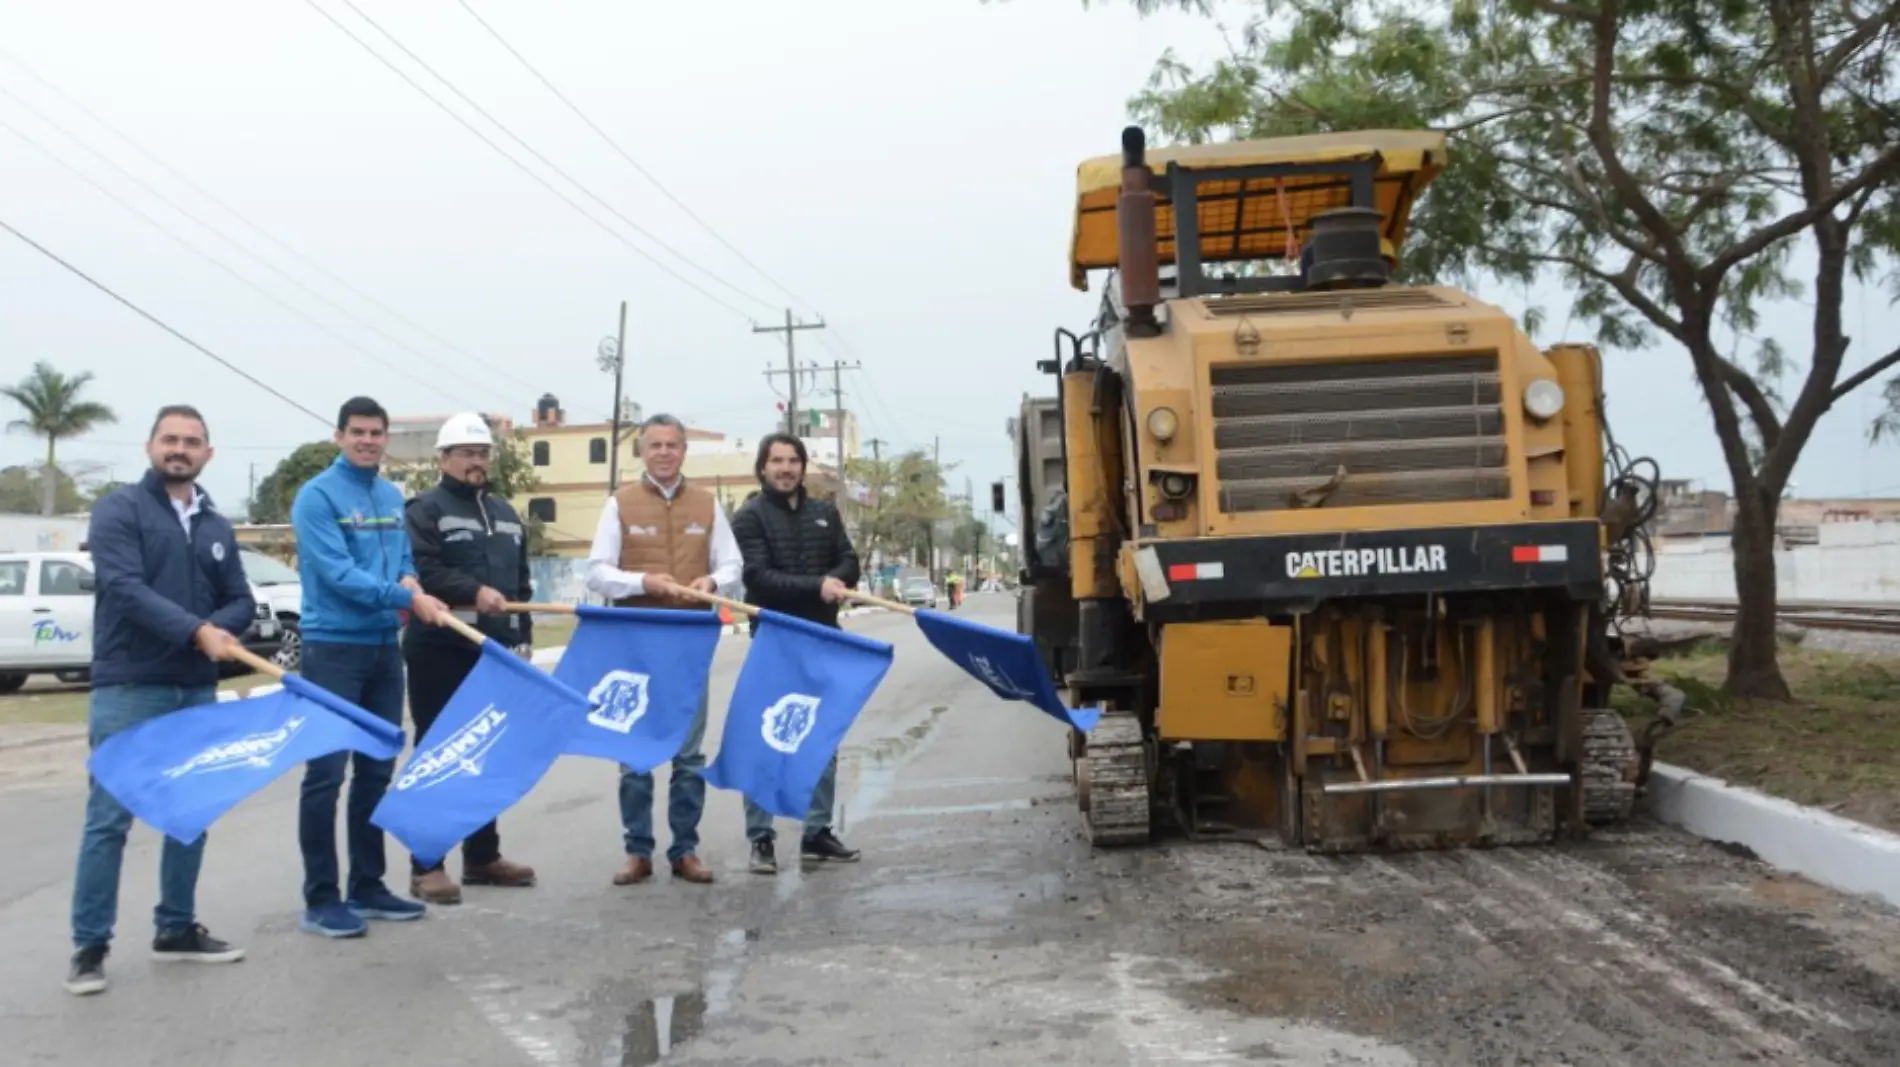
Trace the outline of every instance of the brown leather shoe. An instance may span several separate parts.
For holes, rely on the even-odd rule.
[[[527,887],[535,885],[535,872],[531,867],[502,858],[498,858],[490,863],[464,867],[462,881],[463,885],[483,885],[505,887]]]
[[[653,870],[651,861],[648,857],[628,856],[613,877],[613,884],[623,886],[645,882],[651,877]]]
[[[672,864],[672,874],[676,878],[699,884],[714,882],[714,875],[695,855],[689,854]]]
[[[419,876],[411,876],[410,891],[412,896],[427,903],[442,905],[460,904],[462,897],[461,890],[443,869],[436,869]]]

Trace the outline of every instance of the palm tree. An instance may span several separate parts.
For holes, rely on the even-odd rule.
[[[32,373],[15,385],[0,388],[0,395],[9,398],[26,410],[27,417],[9,422],[8,430],[23,430],[46,439],[47,448],[43,482],[42,514],[49,516],[55,514],[58,471],[55,465],[57,441],[85,434],[98,425],[117,422],[116,414],[104,404],[79,399],[80,393],[95,378],[91,371],[85,371],[70,377],[61,374],[45,361],[35,362]]]

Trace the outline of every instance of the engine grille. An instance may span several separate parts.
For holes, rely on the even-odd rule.
[[[1211,383],[1220,508],[1228,513],[1506,499],[1510,493],[1498,360],[1491,353],[1371,362],[1229,365],[1212,368]]]

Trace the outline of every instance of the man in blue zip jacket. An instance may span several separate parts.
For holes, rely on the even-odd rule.
[[[203,419],[195,409],[180,405],[161,408],[146,443],[151,466],[140,482],[114,490],[93,506],[88,536],[95,577],[88,743],[95,749],[114,734],[169,712],[215,701],[219,661],[229,658],[256,607],[241,566],[232,524],[219,513],[195,480],[213,454]],[[104,964],[115,921],[123,851],[133,815],[94,780],[90,788],[72,899],[72,935],[75,947],[65,987],[78,996],[105,990]],[[211,936],[195,919],[195,892],[206,836],[187,846],[166,835],[162,844],[153,954],[157,959],[228,963],[243,958],[243,951]]]
[[[401,728],[406,684],[399,645],[403,609],[434,626],[448,618],[448,608],[421,589],[404,523],[405,500],[399,488],[378,475],[389,430],[387,412],[371,398],[355,397],[341,405],[334,439],[341,452],[331,466],[302,486],[292,503],[291,520],[297,541],[302,592],[302,676],[307,680]],[[391,781],[395,760],[376,760],[361,752],[340,752],[308,762],[302,786],[298,834],[304,862],[305,932],[334,938],[363,936],[367,919],[410,920],[421,918],[427,906],[393,894],[385,883],[385,833],[369,820]],[[335,813],[349,761],[355,767],[346,814],[349,862],[347,893],[340,892]]]

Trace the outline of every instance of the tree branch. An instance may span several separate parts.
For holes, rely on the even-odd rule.
[[[1858,172],[1856,176],[1842,183],[1806,208],[1765,227],[1713,257],[1698,275],[1703,284],[1711,283],[1736,264],[1757,255],[1775,243],[1807,229],[1842,203],[1870,185],[1900,174],[1900,142],[1896,142]]]
[[[1884,371],[1900,364],[1900,346],[1896,348],[1848,378],[1834,389],[1829,402],[1837,402]]]

